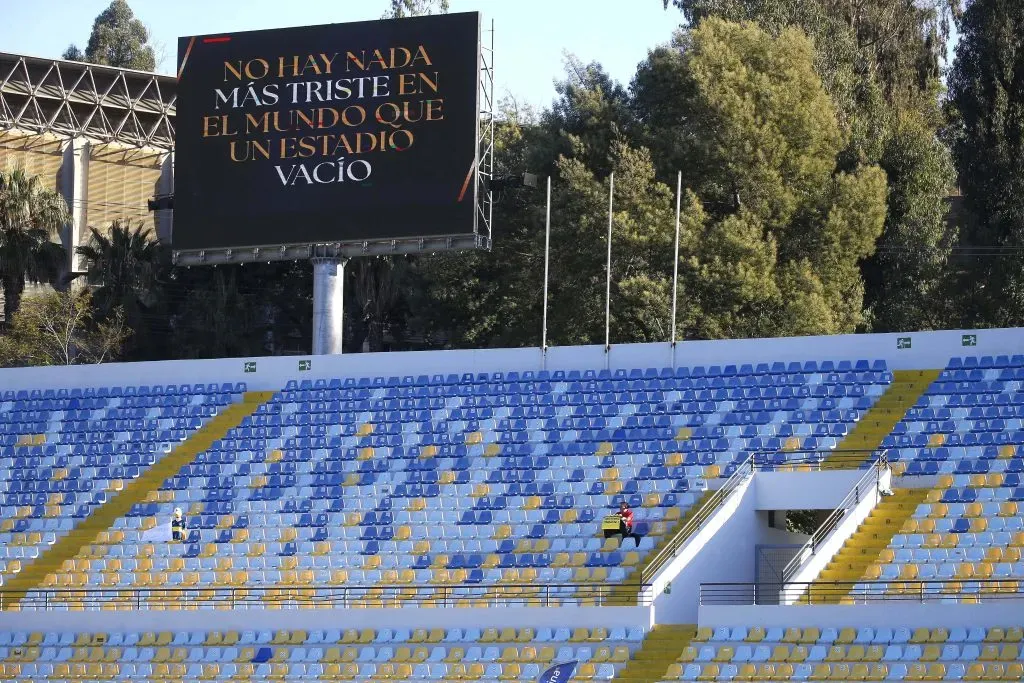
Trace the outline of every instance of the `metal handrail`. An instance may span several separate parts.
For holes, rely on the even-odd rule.
[[[833,464],[837,463],[862,465],[875,462],[888,449],[882,448],[873,449],[795,449],[791,450],[783,449],[757,451],[753,453],[755,468],[763,468],[796,465],[820,465],[826,461]],[[786,457],[785,463],[777,464],[773,462],[767,461],[767,456],[772,456],[784,453]]]
[[[879,461],[875,461],[869,469],[861,477],[843,499],[784,568],[782,577],[783,583],[787,582],[796,574],[799,569],[818,549],[820,545],[853,511],[860,503],[864,494],[877,491],[880,474]]]
[[[647,584],[678,552],[687,541],[724,503],[731,495],[753,472],[753,458],[749,457],[740,464],[730,477],[702,503],[698,503],[699,508],[667,544],[653,554],[640,573],[641,582]]]
[[[744,583],[705,583],[700,586],[699,605],[763,605],[767,604],[792,605],[836,604],[842,602],[861,604],[896,602],[961,602],[968,603],[1013,600],[1024,600],[1024,586],[1019,586],[1017,579],[963,579],[959,580],[915,580],[828,582]]]
[[[207,608],[256,609],[268,606],[303,608],[382,608],[415,606],[460,607],[465,600],[472,606],[502,607],[513,606],[547,607],[578,606],[649,606],[653,600],[651,585],[638,583],[616,584],[543,584],[503,583],[486,584],[390,585],[294,587],[276,586],[107,589],[37,589],[29,591],[0,590],[0,611],[13,608],[21,610],[97,609],[142,610],[155,608]]]

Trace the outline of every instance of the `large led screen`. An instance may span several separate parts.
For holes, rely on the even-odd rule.
[[[308,244],[472,234],[473,230],[479,71],[479,16],[476,12],[190,37],[179,39],[173,249],[184,250]]]

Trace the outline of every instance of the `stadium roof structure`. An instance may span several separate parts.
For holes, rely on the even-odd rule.
[[[48,59],[0,52],[0,130],[18,129],[74,138],[83,137],[105,143],[115,142],[126,146],[155,148],[169,151],[173,149],[177,83],[174,77],[145,72],[71,61]]]

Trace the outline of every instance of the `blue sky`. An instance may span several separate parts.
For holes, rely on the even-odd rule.
[[[585,61],[599,60],[614,78],[626,84],[649,48],[667,41],[683,17],[676,9],[664,10],[661,0],[449,0],[452,12],[480,10],[486,23],[493,19],[496,26],[496,95],[508,94],[535,106],[548,106],[555,94],[552,82],[563,74],[563,55],[570,52]],[[128,0],[136,15],[151,28],[154,43],[164,58],[158,69],[167,74],[174,70],[177,36],[381,18],[389,3],[385,0],[239,0],[224,2],[213,0]],[[0,51],[57,58],[72,41],[84,48],[95,16],[109,4],[109,0],[0,0]]]

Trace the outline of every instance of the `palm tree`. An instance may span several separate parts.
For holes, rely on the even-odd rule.
[[[27,281],[39,282],[55,280],[63,265],[66,255],[62,246],[51,241],[70,220],[70,214],[66,203],[60,194],[42,186],[38,176],[28,176],[22,168],[7,172],[0,171],[0,284],[3,288],[5,321],[10,321],[20,305]]]
[[[95,228],[90,228],[91,236],[89,243],[76,249],[76,253],[84,258],[88,283],[94,287],[92,294],[95,307],[101,318],[122,307],[131,323],[136,323],[155,302],[158,294],[157,289],[164,264],[165,251],[159,241],[152,238],[144,225],[140,222],[133,230],[129,222],[116,220],[112,223],[107,235]]]

